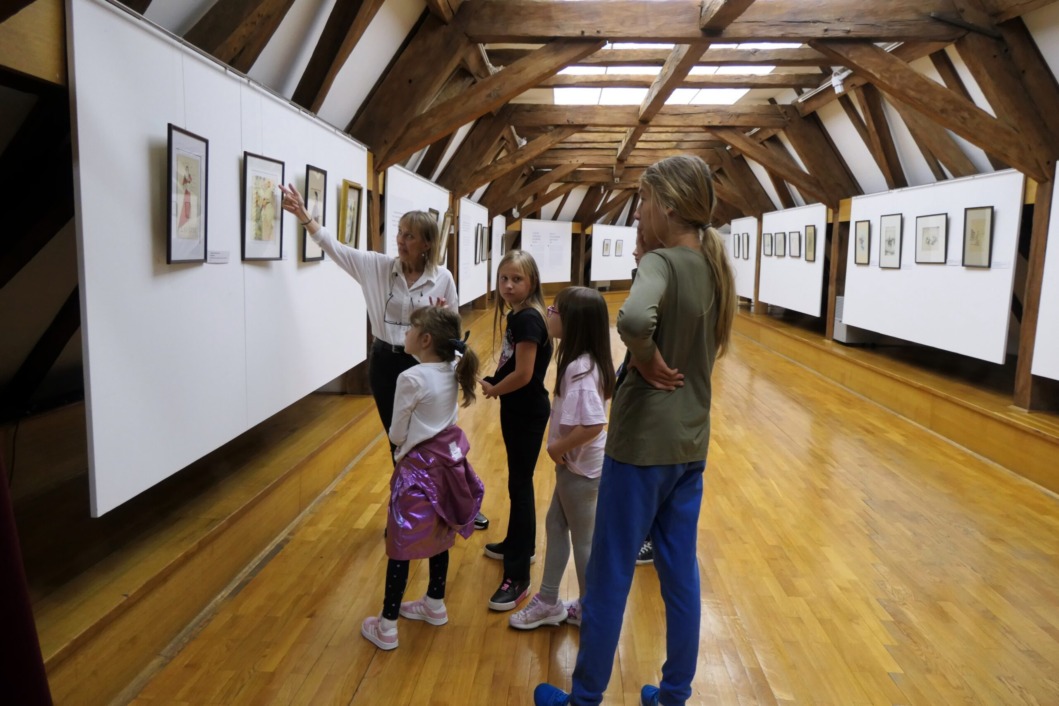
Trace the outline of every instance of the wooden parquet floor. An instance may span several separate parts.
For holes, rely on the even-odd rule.
[[[715,368],[712,439],[699,532],[703,614],[699,664],[691,703],[716,705],[822,704],[838,706],[897,704],[1059,704],[1059,501],[1055,496],[826,380],[738,335],[730,355]],[[500,564],[481,555],[484,543],[501,538],[506,516],[505,468],[496,401],[480,400],[460,419],[472,443],[471,460],[486,483],[490,529],[458,543],[451,555],[448,594],[449,624],[441,627],[401,620],[399,649],[382,653],[358,634],[361,620],[380,611],[385,557],[382,539],[390,466],[382,440],[325,495],[256,572],[233,592],[134,697],[135,704],[339,704],[357,706],[530,704],[533,685],[544,680],[568,687],[577,649],[578,629],[566,625],[523,632],[507,628],[507,614],[491,613],[485,603],[500,579]],[[657,682],[664,653],[664,615],[653,567],[638,567],[606,704],[634,706],[642,683]],[[543,517],[553,486],[552,467],[543,453],[537,467],[538,556],[544,557]],[[407,596],[414,599],[426,589],[426,562],[414,562]],[[487,353],[491,316],[478,316],[471,340]],[[563,584],[564,598],[577,594],[571,565]],[[623,294],[607,295],[615,313]],[[533,566],[536,584],[544,562]]]

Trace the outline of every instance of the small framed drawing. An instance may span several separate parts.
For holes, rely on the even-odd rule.
[[[732,258],[737,259],[741,257],[741,245],[742,239],[741,234],[735,233],[737,234],[732,234]]]
[[[614,252],[615,257],[622,257],[623,253],[623,239],[615,239]]]
[[[749,251],[750,247],[749,242],[749,233],[742,233],[742,256],[744,260],[749,260]]]
[[[868,265],[870,260],[870,246],[871,240],[870,221],[866,220],[856,221],[854,231],[854,263],[857,265]]]
[[[778,232],[774,234],[774,252],[776,257],[786,257],[786,232]]]
[[[609,257],[611,250],[611,239],[604,239],[602,246],[602,257]]]
[[[432,208],[428,208],[428,213],[433,219],[436,224],[440,227],[440,212],[437,210]]]
[[[890,214],[881,216],[880,223],[880,250],[879,267],[887,269],[900,269],[901,263],[903,240],[903,214]]]
[[[816,262],[816,225],[806,225],[804,230],[805,234],[805,260],[808,262]]]
[[[964,267],[983,268],[991,268],[991,257],[993,206],[965,208],[964,219],[964,242],[962,263]]]
[[[791,231],[789,234],[789,247],[788,251],[789,257],[801,259],[802,253],[802,235],[800,231]]]
[[[338,238],[339,242],[355,247],[358,247],[361,220],[360,216],[362,192],[362,186],[349,180],[343,180],[340,193],[340,204],[339,208],[340,218]]]
[[[474,264],[477,265],[481,263],[481,234],[480,230],[481,228],[480,224],[475,224],[474,233]]]
[[[315,220],[321,226],[325,226],[326,210],[327,172],[312,165],[306,165],[305,194],[306,210],[311,218]],[[324,255],[323,251],[310,236],[307,229],[303,227],[303,239],[302,260],[306,262],[324,260]]]
[[[278,186],[285,181],[285,166],[283,162],[244,151],[244,173],[242,259],[251,261],[280,260],[282,256],[283,222]]]
[[[773,256],[773,233],[764,233],[762,237],[763,238],[762,245],[762,251],[764,256]]]
[[[167,206],[168,219],[166,260],[167,264],[205,262],[207,250],[207,192],[208,170],[208,140],[170,124],[168,128],[168,170],[169,196]]]
[[[945,264],[947,256],[947,214],[943,213],[916,217],[916,242],[915,263],[920,264]]]
[[[447,210],[444,215],[439,233],[439,244],[440,250],[438,258],[441,263],[447,262],[447,255],[450,237],[453,221],[453,211]]]

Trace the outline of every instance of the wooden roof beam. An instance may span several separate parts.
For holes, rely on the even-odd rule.
[[[891,99],[891,103],[901,116],[918,144],[929,151],[953,176],[958,178],[977,174],[978,170],[960,147],[948,130],[929,119],[913,108],[896,99]]]
[[[881,171],[889,189],[902,188],[909,184],[904,173],[888,121],[886,117],[880,92],[870,83],[852,91],[860,103],[863,114],[868,147]]]
[[[955,67],[947,52],[943,49],[932,53],[930,57],[931,61],[942,80],[943,84],[955,92],[968,100],[974,101]],[[994,170],[1004,169],[1008,166],[987,152],[986,156]]]
[[[556,188],[544,194],[538,196],[531,202],[524,207],[519,209],[519,217],[524,218],[539,212],[546,205],[551,202],[564,196],[571,191],[576,188],[577,184],[561,184]]]
[[[799,88],[808,89],[817,87],[821,81],[821,73],[774,73],[770,74],[714,74],[710,75],[696,74],[687,75],[675,88],[697,89],[708,88]],[[598,88],[651,88],[656,78],[645,74],[560,74],[542,82],[538,86],[551,88],[562,87]]]
[[[481,186],[490,182],[510,170],[520,168],[546,151],[553,146],[578,130],[578,126],[558,128],[550,134],[540,136],[529,142],[518,150],[478,170],[454,192],[459,194],[472,192]]]
[[[451,22],[455,14],[464,0],[425,0],[427,8],[433,15],[446,24]]]
[[[581,162],[574,162],[569,164],[561,165],[534,178],[514,193],[495,203],[495,211],[505,211],[514,206],[524,202],[535,195],[545,192],[551,185],[562,179],[581,166]]]
[[[241,72],[248,73],[293,4],[295,0],[218,0],[187,33],[184,39]]]
[[[784,67],[811,67],[830,68],[831,60],[810,47],[772,49],[768,48],[747,49],[724,47],[710,47],[700,59],[698,66],[739,66],[762,65]],[[670,53],[669,49],[603,49],[577,62],[582,66],[609,67],[636,66],[663,66]],[[529,53],[529,48],[487,48],[491,62],[502,67]]]
[[[666,106],[660,109],[651,120],[651,128],[664,127],[687,129],[721,126],[726,127],[786,127],[787,119],[776,105],[749,104],[724,106]],[[518,104],[512,106],[512,123],[516,128],[561,125],[576,125],[631,128],[640,125],[639,108],[635,106],[578,106],[535,104]]]
[[[794,184],[800,192],[811,195],[823,203],[828,203],[827,193],[818,179],[801,168],[791,157],[772,150],[748,137],[740,131],[732,128],[714,130],[719,138],[738,150],[745,156],[759,163],[769,171]]]
[[[708,33],[721,32],[740,16],[753,4],[754,0],[704,0],[700,11],[699,26],[701,30]]]
[[[473,126],[444,168],[438,180],[438,184],[454,192],[482,165],[490,149],[496,145],[508,123],[507,109],[500,111],[498,115],[487,114],[481,117]]]

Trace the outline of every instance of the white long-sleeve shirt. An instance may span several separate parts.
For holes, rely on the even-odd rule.
[[[372,334],[377,338],[393,345],[403,345],[405,332],[410,328],[409,317],[414,309],[431,305],[431,300],[446,299],[446,307],[458,312],[458,293],[451,273],[443,267],[429,267],[410,288],[402,272],[400,260],[396,257],[360,250],[337,241],[325,227],[310,236],[335,262],[362,285]]]
[[[397,379],[393,416],[388,437],[397,447],[394,453],[394,461],[398,462],[412,449],[419,444],[432,438],[457,422],[458,412],[458,386],[453,362],[419,363],[400,374]]]

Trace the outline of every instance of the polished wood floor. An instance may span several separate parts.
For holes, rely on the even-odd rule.
[[[703,615],[694,704],[873,704],[1059,704],[1059,501],[1055,496],[826,380],[738,335],[731,354],[716,366],[713,431],[699,533]],[[358,634],[361,619],[380,610],[385,559],[382,532],[390,466],[382,440],[328,492],[251,577],[235,588],[133,699],[136,704],[348,704],[355,706],[449,704],[529,705],[533,686],[542,680],[568,686],[579,640],[577,629],[566,625],[523,633],[507,628],[507,615],[489,612],[485,603],[500,579],[500,565],[482,556],[482,545],[502,537],[506,501],[504,459],[495,401],[481,400],[461,416],[473,446],[471,460],[485,481],[492,528],[456,545],[449,575],[449,624],[439,628],[401,620],[398,650],[382,653]],[[606,704],[636,705],[641,684],[657,681],[664,652],[664,619],[655,571],[638,567]],[[552,469],[543,454],[537,468],[538,556],[544,551],[543,515],[552,490]],[[418,597],[426,587],[425,562],[415,562],[407,596]],[[474,323],[472,340],[488,352],[488,316]],[[562,590],[570,598],[577,592],[571,567]],[[621,295],[608,295],[615,312]]]

